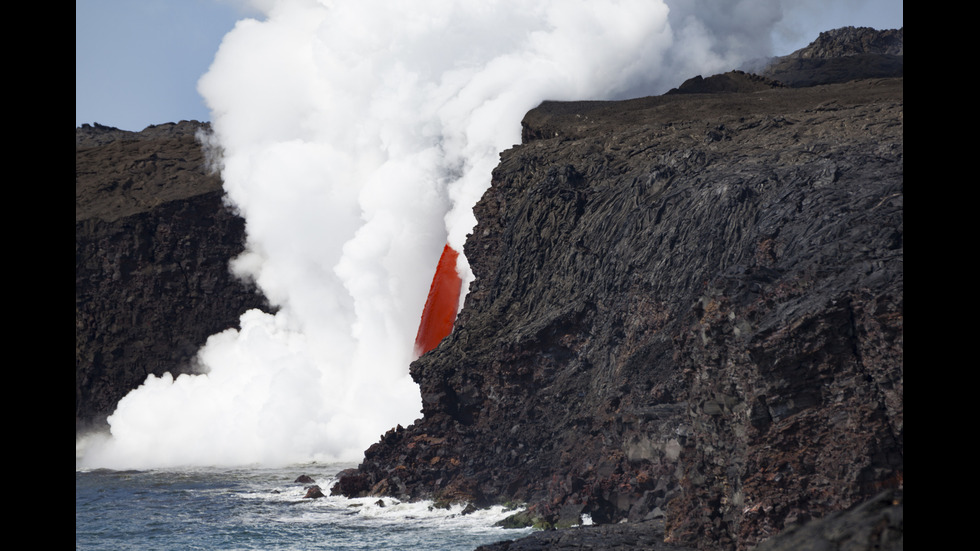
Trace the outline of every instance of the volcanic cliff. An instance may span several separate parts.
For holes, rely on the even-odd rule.
[[[245,222],[224,204],[221,179],[210,171],[197,132],[207,130],[207,124],[191,121],[150,126],[142,132],[130,132],[95,124],[76,129],[76,430],[101,425],[120,399],[152,375],[192,373],[195,354],[210,335],[238,325],[240,314],[251,308],[268,308],[267,302],[256,289],[230,274],[228,262],[244,250]]]
[[[901,542],[900,506],[903,480],[903,77],[879,77],[797,88],[759,76],[737,72],[722,76],[737,90],[677,93],[620,102],[545,102],[523,118],[523,143],[502,153],[490,187],[474,209],[479,222],[464,249],[476,277],[451,335],[410,367],[423,395],[423,417],[409,427],[396,427],[367,451],[361,466],[343,476],[333,491],[347,495],[392,495],[407,499],[527,504],[526,521],[556,527],[578,524],[585,514],[599,524],[631,522],[662,530],[665,541],[707,549],[747,549],[782,531],[860,504],[892,488],[885,500],[898,524],[878,523],[867,545]]]
[[[502,153],[490,187],[474,209],[478,223],[463,250],[476,276],[450,337],[410,366],[423,396],[423,416],[410,426],[393,428],[365,452],[364,462],[341,478],[334,493],[525,505],[512,522],[562,528],[591,517],[596,526],[538,532],[528,538],[487,547],[495,549],[750,549],[801,549],[846,544],[857,550],[902,548],[903,437],[903,119],[902,32],[847,28],[822,34],[808,49],[771,61],[763,68],[690,79],[666,95],[616,102],[544,102],[522,120],[522,143]],[[192,369],[192,357],[208,335],[236,325],[241,311],[266,304],[254,289],[231,276],[226,263],[243,249],[243,221],[223,205],[219,179],[209,173],[195,134],[201,123],[183,122],[130,133],[98,126],[76,129],[76,427],[110,413],[117,400],[151,373]]]

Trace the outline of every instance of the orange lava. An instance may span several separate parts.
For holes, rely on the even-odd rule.
[[[458,253],[447,244],[444,249],[436,269],[422,315],[415,343],[415,357],[418,357],[436,347],[451,332],[457,312],[461,290],[462,282],[456,268]]]

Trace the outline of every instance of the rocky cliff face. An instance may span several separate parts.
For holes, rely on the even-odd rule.
[[[410,367],[423,395],[423,417],[410,427],[396,427],[365,452],[363,464],[341,478],[335,493],[528,505],[523,520],[561,527],[589,515],[598,526],[573,532],[538,532],[534,538],[491,546],[496,549],[548,549],[572,544],[591,549],[748,549],[761,542],[768,551],[818,542],[861,549],[901,548],[903,472],[903,94],[901,30],[874,37],[861,28],[823,34],[808,52],[780,59],[760,76],[739,72],[688,81],[668,95],[618,102],[546,102],[524,117],[522,144],[502,153],[489,190],[475,208],[478,224],[464,249],[476,276],[452,335]],[[99,126],[76,129],[76,429],[111,412],[117,400],[151,373],[191,371],[193,356],[207,336],[237,324],[240,313],[266,301],[228,273],[227,262],[242,250],[244,223],[223,206],[220,180],[210,174],[195,135],[201,124],[183,121],[132,133]]]
[[[489,190],[474,209],[479,222],[464,249],[476,276],[452,335],[410,367],[422,390],[423,418],[408,427],[396,427],[366,452],[362,465],[342,477],[334,492],[487,503],[523,502],[536,521],[558,526],[576,524],[586,513],[597,523],[661,521],[669,542],[710,549],[746,549],[787,528],[863,502],[886,488],[903,487],[903,79],[889,77],[806,88],[764,85],[746,93],[676,94],[619,102],[546,103],[526,114],[522,144],[502,153]]]
[[[789,86],[799,87],[844,82],[861,78],[903,77],[904,29],[880,30],[864,27],[844,27],[821,33],[817,39],[808,46],[788,55],[773,59],[761,70],[761,74]]]
[[[101,420],[113,411],[119,399],[146,379],[148,374],[191,372],[193,357],[209,335],[237,325],[240,314],[251,307],[265,307],[265,299],[229,273],[228,261],[244,249],[244,221],[224,206],[220,179],[207,171],[205,156],[194,134],[205,125],[186,121],[176,124],[157,125],[137,133],[96,125],[76,129],[76,431]]]

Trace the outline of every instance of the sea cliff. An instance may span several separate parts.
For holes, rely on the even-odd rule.
[[[413,425],[395,427],[365,452],[363,463],[342,476],[333,493],[524,506],[511,522],[565,529],[590,518],[595,526],[546,531],[490,549],[762,549],[800,549],[823,543],[863,549],[901,549],[904,481],[903,374],[903,32],[848,28],[822,34],[806,51],[768,61],[762,68],[689,79],[667,94],[618,102],[545,102],[523,117],[521,144],[502,152],[488,190],[473,209],[478,222],[463,251],[476,275],[450,337],[410,366],[422,395],[423,415]],[[244,249],[244,222],[223,204],[220,180],[211,173],[194,135],[203,124],[185,121],[130,133],[98,126],[76,129],[76,430],[100,421],[123,395],[153,372],[193,370],[193,354],[209,335],[236,325],[241,311],[268,307],[262,295],[230,274],[226,263]]]

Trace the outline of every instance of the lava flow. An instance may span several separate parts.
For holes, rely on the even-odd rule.
[[[444,248],[436,269],[422,315],[415,343],[415,358],[434,348],[451,332],[458,308],[462,282],[456,268],[458,252],[447,244]]]

